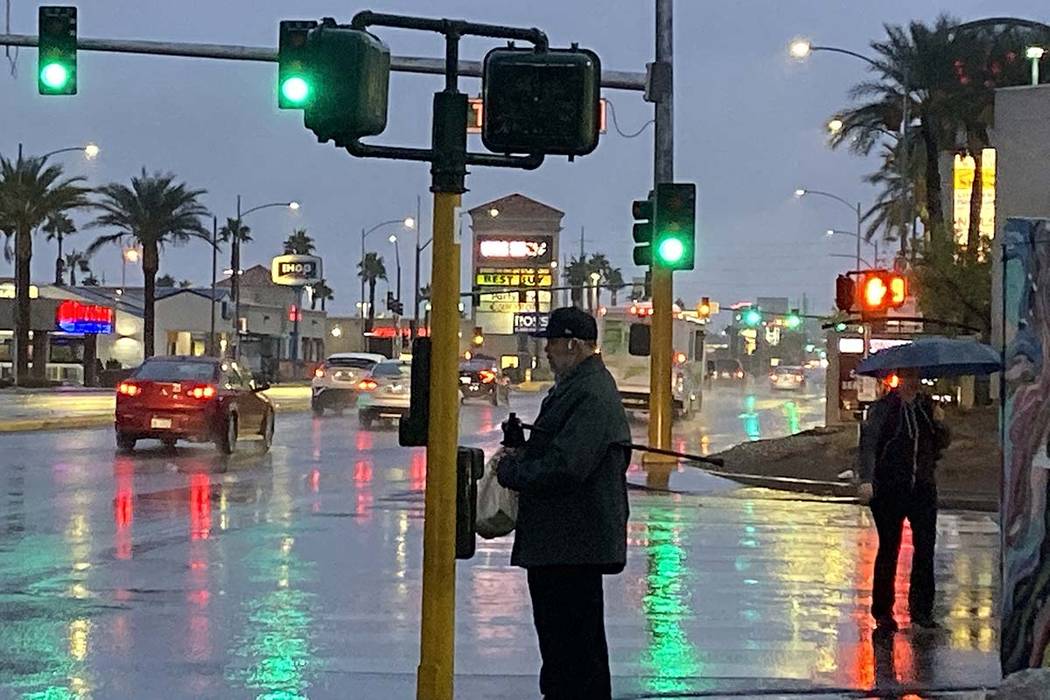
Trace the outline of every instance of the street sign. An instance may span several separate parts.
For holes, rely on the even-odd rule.
[[[271,265],[271,278],[274,283],[283,286],[306,286],[320,281],[322,277],[322,262],[320,257],[305,255],[283,255],[273,258]]]
[[[549,314],[545,313],[538,314],[534,313],[515,313],[513,321],[513,333],[529,333],[546,330],[549,322]]]

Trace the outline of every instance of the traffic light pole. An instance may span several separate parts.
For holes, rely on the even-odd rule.
[[[661,266],[654,255],[652,270],[652,302],[653,306],[650,375],[650,403],[649,446],[665,450],[671,447],[672,400],[671,390],[673,281],[672,271]],[[673,182],[674,177],[673,88],[673,0],[655,0],[656,16],[654,82],[655,102],[654,184]]]

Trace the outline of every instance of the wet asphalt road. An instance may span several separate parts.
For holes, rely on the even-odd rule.
[[[412,698],[417,660],[425,454],[397,447],[395,430],[362,431],[350,412],[345,417],[278,416],[277,442],[268,456],[251,448],[226,461],[204,445],[168,451],[147,442],[134,454],[116,454],[109,430],[6,434],[0,441],[0,698]],[[906,606],[898,606],[904,632],[873,643],[868,607],[876,536],[868,514],[855,507],[747,488],[690,469],[672,474],[671,485],[691,492],[669,494],[633,489],[629,563],[624,575],[607,579],[607,615],[616,697],[742,696],[781,691],[764,697],[841,697],[846,690],[967,689],[998,682],[994,599],[997,582],[996,526],[980,514],[944,514],[940,520],[937,569],[942,633],[920,634],[907,629]],[[457,580],[457,696],[461,698],[535,698],[538,662],[523,572],[509,567],[510,538],[480,543],[476,558],[460,565]],[[676,434],[678,449],[717,451],[741,440],[775,436],[820,422],[823,408],[817,397],[724,391],[708,396],[703,415]],[[494,449],[506,408],[464,406],[461,442]],[[539,396],[519,396],[513,408],[527,418],[535,414]],[[632,466],[631,483],[646,483],[640,466]]]

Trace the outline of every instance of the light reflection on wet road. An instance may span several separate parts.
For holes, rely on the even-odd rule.
[[[321,419],[289,414],[279,416],[277,443],[269,456],[246,450],[227,462],[204,446],[168,451],[148,445],[133,455],[115,454],[109,430],[4,435],[0,493],[0,696],[32,698],[405,698],[413,696],[418,644],[424,454],[398,448],[395,430],[360,431],[353,416]],[[944,515],[940,524],[937,567],[945,632],[923,636],[908,631],[875,645],[867,613],[875,535],[868,515],[860,509],[749,489],[691,470],[671,477],[703,495],[632,491],[629,564],[624,576],[607,579],[607,612],[615,685],[621,696],[644,697],[770,689],[960,688],[997,681],[994,599],[997,573],[995,524],[981,515]],[[538,661],[524,575],[508,566],[510,539],[479,543],[478,555],[458,572],[457,687],[461,698],[532,698]],[[716,451],[744,439],[774,436],[818,422],[824,408],[815,398],[724,393],[707,397],[704,414],[675,436],[678,449]],[[505,409],[467,405],[461,442],[494,449]],[[533,416],[540,397],[520,397],[514,410]],[[646,482],[634,466],[632,483]]]

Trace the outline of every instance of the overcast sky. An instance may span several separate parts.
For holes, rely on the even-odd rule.
[[[854,247],[852,238],[822,236],[828,228],[852,229],[853,215],[831,200],[795,200],[796,187],[824,189],[867,205],[874,194],[861,180],[877,163],[827,148],[823,123],[845,102],[848,88],[865,75],[863,62],[825,52],[800,65],[785,56],[790,39],[805,35],[820,43],[861,51],[884,34],[881,24],[933,18],[945,9],[964,21],[993,14],[1045,20],[1046,0],[955,1],[679,0],[676,4],[676,178],[699,185],[697,270],[676,275],[676,294],[692,301],[705,294],[725,304],[765,296],[809,297],[814,309],[830,308],[835,273],[845,269]],[[248,221],[256,240],[245,249],[246,264],[267,262],[293,227],[304,226],[317,239],[336,298],[333,310],[350,313],[356,301],[360,227],[415,214],[418,195],[423,197],[424,228],[430,227],[427,165],[356,159],[330,145],[318,145],[297,111],[279,111],[275,104],[276,64],[80,53],[77,97],[42,97],[36,94],[36,50],[22,49],[12,77],[7,62],[0,76],[0,153],[13,157],[20,141],[30,154],[95,141],[103,148],[99,160],[88,164],[75,155],[63,156],[71,172],[86,175],[93,184],[127,179],[141,169],[172,171],[192,186],[208,190],[204,203],[222,219],[233,215],[237,193],[246,206],[292,198],[304,203],[298,215],[275,209],[254,213]],[[359,5],[331,1],[225,0],[221,2],[97,1],[80,4],[80,36],[146,39],[275,46],[279,20],[333,17],[346,22],[358,8],[543,28],[555,47],[577,42],[598,52],[606,69],[642,70],[653,54],[653,2],[540,0],[516,1],[406,0]],[[475,168],[469,177],[465,208],[517,191],[565,211],[563,249],[585,229],[587,251],[604,251],[630,278],[642,273],[631,264],[630,201],[648,192],[652,178],[652,128],[629,140],[609,130],[596,152],[573,163],[553,158],[535,172]],[[441,87],[441,78],[395,74],[391,81],[391,118],[381,143],[428,145],[430,95]],[[161,271],[206,285],[209,275],[207,247],[199,243],[166,252]],[[395,54],[440,56],[442,43],[431,35],[385,30],[379,32]],[[608,91],[624,132],[635,132],[653,113],[637,92]],[[36,2],[11,0],[12,33],[36,32]],[[94,265],[109,283],[120,282],[120,254],[115,249],[99,252]],[[45,280],[53,268],[53,246],[38,242],[34,273]],[[368,245],[383,254],[393,277],[393,252],[385,234],[375,234]],[[464,43],[463,58],[480,58],[492,44],[475,38]],[[412,233],[401,250],[405,279],[411,280]],[[95,235],[89,230],[70,240],[70,247],[85,248]],[[481,82],[467,78],[461,88],[475,95]]]

